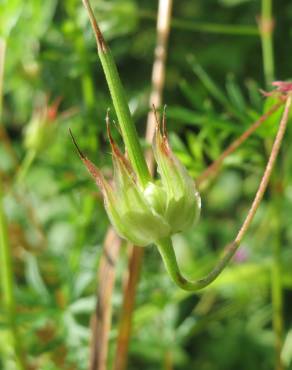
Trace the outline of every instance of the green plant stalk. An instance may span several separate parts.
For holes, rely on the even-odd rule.
[[[262,0],[261,13],[261,17],[259,26],[260,28],[260,34],[262,47],[263,61],[264,74],[265,80],[267,86],[273,82],[274,78],[274,69],[275,71],[274,62],[273,37],[273,31],[274,23],[273,25],[272,6],[272,0]]]
[[[259,206],[269,182],[281,145],[286,129],[291,105],[292,95],[290,93],[286,101],[285,107],[279,126],[278,131],[273,144],[270,156],[258,189],[250,209],[234,241],[227,245],[224,250],[223,255],[213,269],[206,276],[194,281],[190,281],[185,278],[180,271],[172,243],[171,238],[167,238],[156,242],[156,244],[161,255],[168,273],[176,285],[185,290],[190,291],[194,291],[202,289],[212,283],[221,273],[225,268],[239,247],[241,242],[251,223]]]
[[[182,274],[178,265],[171,238],[166,238],[168,239],[159,240],[156,244],[160,253],[167,271],[174,283],[182,289],[188,291],[196,291],[204,288],[213,282],[217,278],[227,265],[230,260],[240,245],[236,243],[230,245],[227,252],[212,271],[202,278],[194,281],[187,280]]]
[[[138,135],[129,108],[126,98],[125,92],[120,79],[115,62],[98,26],[92,9],[88,0],[82,0],[84,5],[87,10],[96,40],[98,53],[107,82],[121,130],[126,149],[129,159],[138,178],[139,183],[143,187],[145,187],[151,178],[143,153],[142,148],[139,142]]]
[[[176,18],[172,18],[171,23],[171,27],[175,29],[179,29],[189,31],[220,34],[233,35],[240,36],[238,35],[247,36],[256,36],[260,33],[255,26],[238,25],[226,24],[221,24],[202,22],[195,22],[187,20]],[[138,15],[141,18],[155,20],[157,15],[153,13],[146,10],[139,10]]]
[[[3,202],[2,185],[0,182],[0,231],[1,229],[0,238],[1,264],[1,274],[2,290],[3,302],[7,311],[10,315],[14,312],[15,308],[13,293],[13,279],[12,264],[10,252],[10,248],[8,240],[8,235],[6,219],[4,213],[3,206]]]
[[[3,100],[3,89],[4,71],[5,58],[6,50],[6,43],[5,39],[0,37],[0,119],[2,118]]]
[[[1,278],[2,297],[4,308],[6,313],[7,321],[9,325],[15,355],[15,359],[17,366],[18,370],[25,370],[23,355],[22,354],[19,335],[17,328],[16,321],[15,307],[13,275],[11,251],[9,243],[7,223],[3,207],[3,200],[2,185],[0,182],[0,246]]]
[[[91,111],[95,104],[94,91],[93,87],[92,80],[88,72],[88,70],[86,70],[86,72],[82,77],[82,89],[84,100],[85,105],[87,110]]]
[[[284,332],[283,331],[284,327],[283,312],[283,287],[282,278],[281,255],[281,248],[283,239],[282,236],[282,211],[281,213],[282,205],[282,190],[283,178],[282,167],[280,167],[278,171],[274,175],[270,187],[272,204],[271,207],[271,218],[273,221],[271,229],[273,233],[272,246],[272,255],[273,257],[271,269],[271,281],[272,313],[273,328],[274,334],[275,356],[275,370],[284,370],[284,364],[281,358],[281,356],[283,345]]]
[[[35,150],[31,149],[29,150],[28,150],[18,170],[18,172],[16,178],[16,184],[21,184],[22,180],[23,181],[27,174],[30,168],[36,157],[37,153]]]
[[[272,284],[271,288],[272,292],[273,320],[273,328],[275,336],[275,370],[283,370],[284,366],[281,359],[281,355],[283,344],[283,296],[282,289],[281,266],[281,226],[279,221],[278,206],[277,208],[275,216],[277,220],[274,228],[273,229],[275,236],[273,244],[273,253],[272,274],[271,276]]]
[[[15,318],[15,302],[13,289],[14,285],[13,280],[13,275],[11,251],[9,243],[8,230],[6,219],[3,206],[3,194],[2,183],[0,179],[0,266],[1,264],[0,274],[3,306],[6,314],[14,349],[16,365],[19,370],[25,370],[23,355],[22,354],[20,341]],[[0,38],[0,120],[2,117],[3,86],[4,66],[5,60],[6,42],[4,39]]]
[[[133,246],[130,250],[128,268],[128,270],[125,275],[125,280],[123,302],[121,309],[121,313],[113,369],[116,370],[126,370],[128,366],[129,347],[131,338],[135,305],[135,301],[145,250],[137,246]],[[168,44],[170,29],[170,24],[172,16],[173,0],[159,0],[157,5],[156,26],[156,44],[154,52],[154,59],[152,68],[151,85],[151,92],[149,98],[149,107],[155,106],[160,108],[163,98],[163,92],[165,84],[165,70],[168,51]],[[154,112],[150,109],[148,113],[145,137],[146,142],[151,146],[152,140],[155,133],[156,121]],[[153,151],[148,149],[145,153],[145,156],[151,175],[154,175],[155,165]]]

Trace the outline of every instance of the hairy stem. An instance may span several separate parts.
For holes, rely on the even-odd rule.
[[[279,152],[287,125],[291,103],[292,96],[290,92],[287,99],[276,137],[273,144],[270,156],[258,189],[250,209],[234,241],[227,245],[224,249],[223,255],[212,271],[205,276],[195,281],[189,281],[183,277],[178,266],[171,239],[169,238],[157,241],[157,246],[162,257],[167,270],[170,276],[175,283],[184,290],[195,291],[206,287],[216,279],[224,269],[237,250],[254,217],[262,199],[266,189],[276,160]]]
[[[118,119],[126,149],[131,163],[142,187],[145,187],[150,179],[150,175],[143,153],[141,146],[139,142],[138,135],[129,108],[126,98],[126,95],[119,76],[115,62],[99,28],[92,9],[89,0],[82,0],[85,7],[88,13],[91,24],[95,35],[98,53],[106,79],[109,88],[113,103]]]

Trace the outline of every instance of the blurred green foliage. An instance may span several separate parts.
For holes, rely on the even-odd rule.
[[[103,240],[108,224],[101,197],[78,159],[68,135],[68,127],[72,129],[80,145],[90,158],[110,176],[110,157],[104,123],[105,113],[111,102],[95,49],[94,41],[86,15],[79,0],[32,0],[28,2],[1,0],[0,5],[0,34],[7,42],[4,82],[4,98],[0,150],[0,173],[5,186],[5,209],[8,219],[16,285],[17,321],[25,353],[32,369],[87,369],[89,348],[89,319],[95,305],[96,276]],[[292,231],[292,155],[291,148],[292,132],[290,126],[271,185],[242,247],[243,254],[237,257],[217,281],[200,294],[188,294],[174,287],[165,272],[157,251],[150,247],[146,251],[134,318],[133,338],[130,348],[129,369],[270,370],[274,365],[274,334],[272,326],[271,279],[274,245],[281,245],[280,263],[284,298],[284,344],[282,355],[286,367],[292,369]],[[258,89],[266,88],[256,18],[260,12],[260,1],[242,0],[174,1],[174,18],[199,25],[203,22],[251,27],[255,32],[248,35],[184,29],[184,22],[171,30],[164,102],[168,104],[168,122],[171,142],[176,153],[195,178],[234,139],[265,111],[272,102],[265,102]],[[258,132],[224,162],[224,166],[218,177],[202,192],[203,206],[201,220],[195,229],[175,237],[176,251],[184,271],[194,277],[199,276],[213,265],[223,245],[232,240],[250,204],[262,174],[279,117],[277,112]],[[101,27],[116,59],[139,133],[143,136],[147,111],[155,34],[156,1],[136,0],[92,0]],[[16,187],[15,178],[18,167],[27,154],[22,136],[36,108],[44,101],[53,102],[57,97],[62,97],[57,121],[58,129],[50,145],[38,153],[24,179]],[[292,3],[282,0],[274,3],[276,79],[289,79],[291,71],[290,55]],[[123,249],[117,268],[117,284],[113,298],[113,327],[111,333],[110,352],[113,357],[122,297],[121,288],[122,275],[127,265],[126,253]],[[0,310],[0,369],[14,370],[5,320]]]

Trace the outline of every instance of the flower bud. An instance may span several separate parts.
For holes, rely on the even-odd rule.
[[[78,148],[73,136],[72,138],[78,150],[80,156],[91,175],[92,175],[103,194],[106,211],[112,224],[120,236],[138,246],[145,246],[169,235],[170,231],[169,225],[165,221],[162,216],[157,213],[146,200],[143,191],[137,183],[131,165],[114,142],[108,129],[111,144],[114,168],[114,188],[106,181],[101,173],[82,153]]]
[[[24,138],[24,144],[27,150],[32,150],[38,152],[48,148],[54,137],[56,127],[55,122],[57,118],[57,113],[61,98],[57,98],[52,104],[51,106],[44,104],[40,107],[35,110],[31,119],[26,128]]]

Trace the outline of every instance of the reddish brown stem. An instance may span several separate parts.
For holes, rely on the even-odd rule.
[[[108,339],[111,323],[111,301],[115,278],[115,274],[116,270],[115,267],[119,252],[121,243],[120,239],[112,228],[110,228],[107,233],[104,244],[104,248],[100,263],[98,278],[98,288],[96,309],[91,320],[91,326],[92,336],[91,341],[90,370],[107,370]]]
[[[117,349],[115,357],[114,368],[116,370],[127,369],[128,351],[129,343],[131,334],[133,309],[134,309],[136,292],[137,286],[139,279],[142,262],[144,254],[144,249],[140,247],[133,246],[130,258],[128,270],[128,277],[125,283],[123,306],[122,307],[122,313],[120,322],[118,338],[117,343]]]
[[[216,161],[215,161],[197,178],[196,183],[198,187],[208,178],[213,174],[216,174],[226,157],[232,153],[245,141],[255,132],[258,127],[264,123],[267,119],[269,117],[281,107],[285,103],[285,99],[283,99],[273,106],[268,112],[263,115],[255,122],[238,138],[222,153]]]

